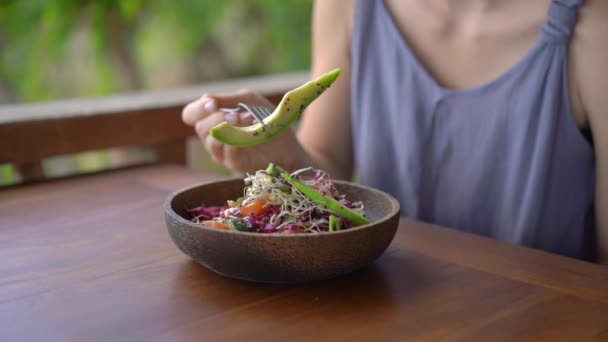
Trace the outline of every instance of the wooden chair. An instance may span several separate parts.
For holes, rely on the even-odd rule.
[[[151,146],[156,152],[156,162],[169,162],[186,164],[186,140],[194,134],[192,128],[181,123],[181,110],[186,103],[197,98],[204,93],[217,93],[237,91],[246,88],[257,91],[278,103],[283,93],[306,81],[308,77],[307,73],[291,73],[214,82],[186,88],[136,93],[127,93],[106,97],[73,99],[41,103],[9,105],[0,106],[0,164],[11,163],[23,182],[28,182],[44,180],[46,176],[43,171],[41,161],[49,157],[99,149],[135,146]]]

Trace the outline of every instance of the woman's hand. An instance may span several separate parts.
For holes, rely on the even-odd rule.
[[[269,162],[273,162],[287,169],[291,170],[306,166],[310,163],[305,152],[300,145],[292,129],[287,129],[268,142],[250,147],[236,147],[223,144],[211,136],[209,132],[210,128],[226,120],[234,126],[247,126],[253,124],[254,120],[250,113],[244,112],[237,114],[220,112],[219,107],[232,108],[237,107],[238,103],[242,102],[254,105],[274,106],[269,100],[251,91],[245,90],[235,94],[219,95],[205,94],[199,99],[188,104],[182,111],[182,118],[185,123],[194,127],[201,141],[213,159],[217,162],[236,172],[251,172],[266,168]]]

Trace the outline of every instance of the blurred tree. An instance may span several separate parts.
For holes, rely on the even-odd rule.
[[[11,102],[22,102],[46,100],[64,97],[98,95],[128,90],[166,86],[160,77],[155,77],[155,72],[163,75],[162,65],[177,66],[182,69],[179,79],[173,78],[169,85],[206,81],[211,79],[308,68],[309,60],[311,0],[238,0],[228,1],[206,0],[145,0],[8,0],[0,3],[0,89]]]
[[[308,69],[310,56],[310,27],[312,0],[235,0],[229,1],[207,0],[15,0],[0,0],[0,103],[41,101],[69,97],[105,95],[122,91],[169,87],[224,78]],[[96,152],[61,161],[63,170],[66,164],[82,170],[108,163],[111,158],[104,152]],[[10,167],[0,165],[0,184],[12,181],[13,176]]]

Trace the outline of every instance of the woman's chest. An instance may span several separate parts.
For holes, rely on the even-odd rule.
[[[490,9],[469,9],[455,8],[449,9],[434,5],[436,1],[427,2],[386,0],[385,4],[393,23],[420,64],[420,66],[440,87],[453,90],[461,90],[479,87],[493,82],[516,67],[538,45],[541,38],[542,26],[547,23],[550,0],[534,1],[524,1],[518,0],[501,3],[500,8]],[[579,126],[585,126],[584,114],[573,85],[569,84],[573,116]]]

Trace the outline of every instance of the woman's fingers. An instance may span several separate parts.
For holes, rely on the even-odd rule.
[[[218,107],[222,107],[233,108],[238,106],[238,104],[242,102],[254,105],[272,106],[272,104],[269,100],[262,96],[252,91],[248,90],[242,90],[237,93],[226,94],[222,95],[214,95],[210,97],[215,100]]]
[[[182,118],[183,122],[191,126],[193,126],[199,121],[218,110],[217,101],[213,98],[204,94],[200,99],[190,103],[183,109],[182,114]]]
[[[269,100],[251,91],[245,90],[238,93],[222,95],[204,95],[199,99],[187,105],[182,112],[182,118],[185,123],[194,127],[196,132],[205,148],[215,161],[235,171],[244,172],[253,171],[262,167],[268,156],[264,149],[236,147],[223,144],[211,136],[209,130],[213,127],[225,121],[234,126],[248,126],[255,123],[254,117],[248,112],[222,112],[220,108],[236,108],[240,102],[256,105],[274,106]]]
[[[223,163],[225,159],[223,147],[224,149],[225,145],[218,141],[210,135],[209,130],[216,125],[225,121],[227,121],[231,124],[236,126],[243,125],[249,125],[252,123],[253,119],[250,113],[247,112],[235,113],[216,112],[203,119],[198,121],[195,125],[195,129],[201,141],[216,162]]]
[[[226,120],[226,114],[222,112],[216,112],[203,119],[196,123],[195,129],[199,138],[207,151],[216,162],[222,164],[224,161],[223,144],[221,143],[211,136],[209,130],[214,126]],[[238,115],[231,114],[233,115],[228,115],[230,119],[234,120],[236,117],[238,121]]]
[[[205,148],[211,156],[215,162],[220,163],[218,164],[223,164],[225,158],[223,148],[224,150],[224,145],[218,141],[210,135],[208,135],[203,142]]]
[[[195,125],[195,129],[202,143],[205,143],[206,137],[210,135],[209,130],[214,126],[220,123],[225,121],[225,114],[221,112],[216,112],[199,121]]]
[[[240,102],[256,105],[261,105],[270,107],[274,106],[269,100],[262,96],[249,90],[243,90],[237,93],[221,95],[210,95],[204,94],[201,98],[186,105],[182,111],[182,118],[183,122],[191,126],[195,126],[200,121],[217,112],[222,108],[236,108]],[[238,126],[245,126],[253,124],[254,120],[249,113],[242,113],[239,115],[228,114],[225,119],[232,124]]]

